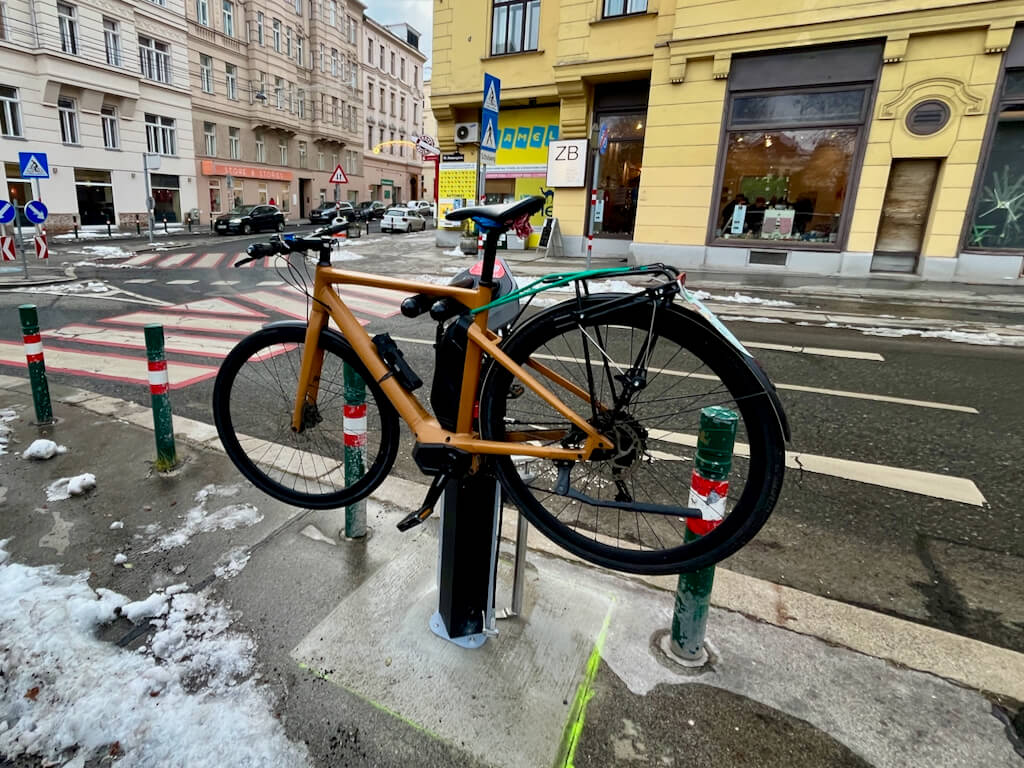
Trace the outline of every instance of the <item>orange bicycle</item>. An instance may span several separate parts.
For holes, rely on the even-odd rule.
[[[473,219],[486,234],[484,256],[476,275],[437,285],[332,268],[330,236],[345,225],[326,228],[307,238],[279,236],[249,248],[244,262],[272,254],[318,253],[308,320],[273,323],[242,340],[225,358],[215,383],[212,409],[225,451],[245,477],[269,495],[292,505],[323,509],[349,505],[369,495],[389,473],[400,450],[399,417],[413,434],[412,460],[433,479],[422,507],[399,524],[403,530],[427,519],[448,479],[481,470],[495,473],[507,495],[536,528],[564,548],[596,564],[633,573],[673,573],[708,565],[732,554],[756,534],[771,513],[781,489],[788,427],[774,387],[745,347],[685,288],[682,275],[663,264],[550,275],[519,289],[496,253],[500,235],[541,209],[544,198],[532,197],[510,204],[459,209],[448,213],[449,220]],[[740,415],[729,494],[717,528],[693,542],[684,538],[687,518],[708,516],[708,511],[689,505],[689,485],[701,409],[711,405],[727,407]],[[413,393],[423,384],[389,334],[368,335],[334,286],[363,286],[412,293],[400,306],[409,318],[428,314],[438,324],[429,412]],[[632,275],[659,279],[651,286],[629,292],[597,293],[593,281]],[[534,314],[526,313],[535,293],[565,284],[574,288],[574,297]],[[353,479],[344,472],[346,436],[356,435],[365,453],[365,474]],[[365,392],[364,407],[346,407],[347,397]],[[488,326],[503,312],[504,337]]]

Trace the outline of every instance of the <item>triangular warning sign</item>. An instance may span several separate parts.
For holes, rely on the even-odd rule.
[[[481,147],[487,149],[496,150],[496,138],[494,128],[494,121],[487,121],[484,136],[481,142]]]
[[[494,112],[499,112],[499,105],[493,81],[491,82],[484,100],[483,109]]]
[[[47,176],[46,170],[35,156],[30,156],[23,172],[25,177],[43,177]]]
[[[338,164],[335,169],[328,182],[337,184],[348,183],[348,178],[342,166]]]

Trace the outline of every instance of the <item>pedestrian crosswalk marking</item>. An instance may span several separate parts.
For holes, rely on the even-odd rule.
[[[242,281],[236,280],[221,280],[217,281],[213,281],[209,283],[212,286],[233,286],[238,284]]]
[[[201,257],[191,264],[191,268],[213,268],[217,266],[224,257],[225,253],[210,253],[199,256]]]
[[[209,313],[223,315],[258,318],[267,318],[266,314],[240,304],[227,298],[217,297],[208,299],[203,299],[169,307],[168,310],[190,313]]]
[[[150,265],[157,260],[162,258],[163,254],[154,254],[149,253],[145,254],[138,254],[128,259],[124,262],[122,264],[130,266],[145,266]]]
[[[262,281],[256,284],[256,287],[268,287],[272,286],[275,287],[281,285],[282,281],[280,279],[277,280]]]
[[[182,313],[160,312],[146,312],[142,311],[114,317],[106,318],[102,322],[129,325],[142,326],[152,323],[159,323],[168,328],[183,330],[244,335],[254,332],[263,326],[263,321],[238,318],[194,316]]]
[[[300,320],[308,320],[308,304],[305,298],[297,295],[291,296],[269,291],[257,291],[239,295],[239,297],[253,303]],[[369,321],[357,316],[357,320],[363,325],[368,325]],[[332,318],[329,325],[338,328]]]
[[[85,352],[46,345],[44,350],[47,372],[66,373],[148,386],[148,372],[145,355],[126,356],[104,353]],[[181,388],[214,377],[219,369],[213,366],[175,361],[167,368],[171,388]],[[0,341],[0,364],[26,367],[24,347],[21,342]]]
[[[178,280],[169,281],[164,284],[168,285],[191,285],[195,284],[199,282],[199,280],[189,279],[184,279]]]
[[[177,254],[165,257],[160,264],[160,268],[175,268],[185,266],[187,262],[194,258],[195,254],[193,253],[186,253],[184,254]]]
[[[153,278],[146,279],[131,279],[124,281],[127,284],[146,284],[151,283],[157,281]]]
[[[49,338],[88,344],[134,349],[146,349],[144,332],[139,330],[116,328],[106,328],[84,324],[72,324],[55,330],[45,331],[41,334],[44,338]],[[216,358],[223,358],[238,342],[238,338],[221,338],[209,336],[196,336],[171,332],[164,335],[165,349],[168,353],[184,354]]]

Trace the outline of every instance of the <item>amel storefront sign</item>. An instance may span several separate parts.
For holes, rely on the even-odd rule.
[[[289,182],[293,179],[293,172],[286,170],[280,170],[258,167],[252,167],[234,164],[221,163],[210,160],[201,160],[201,173],[206,176],[231,176],[237,178],[268,180]]]

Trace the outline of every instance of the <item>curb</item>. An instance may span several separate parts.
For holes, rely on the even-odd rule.
[[[1024,702],[1024,654],[903,619],[837,601],[718,567],[711,602],[713,606],[914,670],[933,674],[956,684],[1016,702]],[[152,409],[133,402],[72,387],[53,387],[52,399],[60,404],[80,407],[95,414],[126,422],[153,431]],[[414,509],[424,495],[427,485],[390,476],[372,495],[376,500]],[[178,416],[174,417],[175,437],[197,448],[223,452],[214,425]],[[561,549],[530,526],[527,545],[531,551],[589,567],[594,566]],[[640,576],[615,573],[616,577],[638,582],[672,595],[676,588],[677,576]],[[519,511],[507,507],[502,523],[502,537],[510,542],[514,540]],[[0,390],[30,392],[28,380],[0,374]]]

